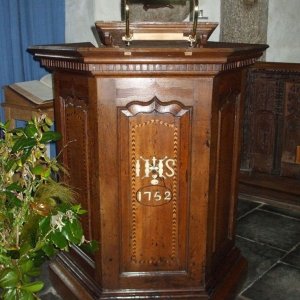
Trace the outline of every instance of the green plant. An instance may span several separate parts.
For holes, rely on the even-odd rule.
[[[46,259],[53,256],[60,250],[68,250],[71,244],[84,245],[92,250],[95,250],[95,243],[86,241],[80,221],[80,215],[85,213],[81,206],[73,202],[74,192],[67,186],[56,181],[56,177],[62,169],[56,158],[52,159],[47,155],[46,143],[57,141],[60,137],[59,133],[49,130],[53,122],[44,115],[27,123],[25,127],[9,130],[9,125],[0,123],[2,134],[0,141],[0,287],[2,291],[2,299],[9,300],[23,300],[38,299],[37,293],[43,288],[43,282],[36,279],[39,273],[41,265]]]

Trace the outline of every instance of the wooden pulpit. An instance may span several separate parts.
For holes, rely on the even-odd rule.
[[[78,194],[78,200],[89,213],[83,220],[86,237],[99,241],[99,250],[91,256],[75,246],[70,253],[60,253],[51,265],[52,276],[56,287],[66,299],[229,299],[246,270],[246,262],[235,245],[235,227],[241,119],[243,112],[243,71],[260,57],[267,46],[263,45],[206,43],[205,28],[199,27],[202,41],[197,45],[191,45],[186,41],[167,42],[135,41],[127,39],[124,26],[120,23],[97,25],[104,46],[97,48],[89,44],[34,46],[29,49],[44,67],[53,71],[54,77],[56,125],[63,137],[58,146],[62,153],[62,161],[70,173],[68,180]],[[188,25],[172,24],[173,32],[186,31]],[[149,27],[132,26],[138,30],[144,29],[149,33]]]

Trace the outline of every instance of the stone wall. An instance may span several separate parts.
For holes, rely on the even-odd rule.
[[[268,16],[268,0],[221,0],[221,41],[232,42],[259,43],[267,43]]]

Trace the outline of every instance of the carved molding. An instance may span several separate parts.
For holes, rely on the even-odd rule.
[[[198,64],[193,63],[189,64],[170,64],[140,63],[132,64],[128,63],[118,64],[91,64],[79,62],[69,61],[64,61],[42,58],[41,63],[44,67],[49,68],[72,70],[87,72],[107,74],[122,73],[126,74],[127,73],[141,73],[145,74],[150,73],[160,73],[158,74],[175,72],[178,73],[204,73],[202,74],[211,73],[218,73],[223,71],[227,71],[235,69],[240,68],[246,67],[253,64],[257,61],[257,58],[249,58],[233,62],[224,63],[216,64],[204,64],[206,63]]]
[[[126,109],[120,111],[128,117],[137,115],[139,113],[148,113],[157,112],[162,114],[165,113],[170,113],[174,115],[175,116],[181,116],[186,113],[189,109],[185,109],[179,102],[170,102],[164,103],[160,101],[157,97],[154,97],[153,99],[145,103],[139,102],[132,102],[126,106]]]

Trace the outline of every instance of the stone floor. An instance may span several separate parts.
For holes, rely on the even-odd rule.
[[[248,261],[249,266],[247,278],[242,287],[236,300],[267,300],[271,299],[282,300],[300,300],[300,211],[298,212],[281,209],[262,203],[243,200],[239,200],[236,243]],[[45,266],[43,274],[43,278],[47,282],[43,292],[40,296],[42,300],[59,300],[61,299],[54,290],[48,278],[47,269]]]
[[[238,209],[237,236],[236,243],[248,261],[248,274],[245,282],[241,289],[237,299],[242,300],[267,300],[271,299],[282,300],[296,300],[300,299],[300,211],[296,212],[278,208],[261,203],[242,200],[240,199]]]

